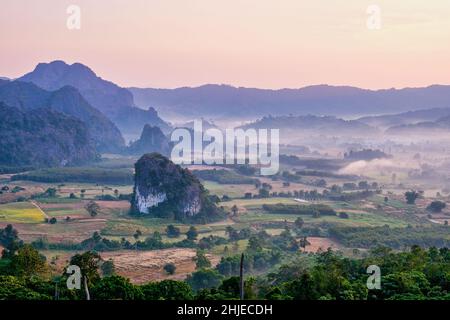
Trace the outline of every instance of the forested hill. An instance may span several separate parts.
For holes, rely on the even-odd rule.
[[[95,160],[97,156],[93,142],[84,123],[79,120],[50,109],[40,108],[25,112],[13,107],[8,106],[0,101],[0,164],[8,166],[28,165],[39,166],[60,166],[74,164],[81,164],[90,161]]]
[[[104,115],[99,111],[90,105],[74,87],[66,86],[54,91],[49,91],[42,89],[31,83],[16,81],[11,82],[0,82],[0,102],[4,102],[6,105],[17,108],[24,112],[39,108],[50,108],[54,110],[76,118],[84,122],[91,137],[95,141],[95,146],[99,151],[110,152],[116,152],[121,150],[125,145],[123,137],[117,127]]]
[[[161,119],[153,108],[151,104],[146,105],[141,108],[136,107],[133,99],[133,95],[126,89],[119,86],[96,75],[94,71],[87,66],[80,63],[67,64],[63,61],[56,60],[49,63],[39,63],[33,71],[26,74],[17,80],[33,83],[46,90],[52,91],[60,89],[65,86],[71,86],[77,89],[81,94],[92,106],[100,111],[116,124],[123,134],[128,133],[139,134],[145,124],[149,124],[160,127],[164,132],[168,132],[171,128],[166,122]]]

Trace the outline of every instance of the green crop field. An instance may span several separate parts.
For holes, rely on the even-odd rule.
[[[18,202],[16,203],[11,203],[0,205],[0,222],[11,223],[39,223],[44,222],[45,216],[39,209],[32,204],[27,202]]]
[[[299,204],[294,199],[290,198],[257,198],[253,199],[238,199],[230,201],[220,203],[220,205],[226,207],[230,207],[230,208],[235,205],[239,207],[251,208],[254,207],[260,207],[265,204],[276,204],[280,203],[287,204]]]

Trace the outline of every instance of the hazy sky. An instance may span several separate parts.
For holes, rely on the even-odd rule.
[[[33,69],[37,63],[61,59],[69,63],[80,62],[88,65],[100,76],[124,86],[163,87],[193,86],[209,83],[222,83],[240,86],[269,88],[298,87],[315,84],[351,85],[369,88],[382,88],[431,85],[436,83],[450,84],[450,0],[372,0],[149,0],[0,0],[0,76],[17,77]],[[66,26],[67,8],[71,3],[81,7],[81,30],[69,30]],[[381,30],[370,30],[366,24],[369,15],[365,12],[370,4],[377,4],[381,10]]]

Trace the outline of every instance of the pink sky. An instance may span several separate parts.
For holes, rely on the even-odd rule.
[[[166,0],[2,0],[0,14],[0,76],[17,77],[33,69],[37,63],[61,59],[69,63],[80,62],[89,66],[100,76],[124,86],[163,87],[195,86],[207,83],[223,83],[239,86],[269,88],[294,88],[315,84],[350,85],[368,88],[382,88],[450,84],[450,0],[385,0],[381,1],[351,0]],[[382,26],[380,30],[369,30],[366,25],[367,16],[366,9],[371,4],[377,4],[381,9]],[[81,7],[81,30],[68,30],[66,26],[67,8],[71,3]]]

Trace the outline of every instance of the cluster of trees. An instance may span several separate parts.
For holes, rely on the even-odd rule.
[[[414,205],[416,200],[420,197],[423,192],[419,192],[414,190],[410,190],[412,191],[408,191],[404,193],[407,204]]]
[[[377,150],[371,149],[362,149],[364,150],[359,150],[357,151],[351,150],[347,153],[343,154],[345,159],[354,161],[355,160],[365,160],[367,161],[375,159],[391,158],[392,156],[387,154],[380,150],[376,149]]]
[[[279,272],[270,274],[267,278],[262,280],[258,288],[264,297],[270,299],[288,299],[311,300],[324,299],[331,300],[357,300],[361,299],[376,300],[397,300],[450,299],[450,251],[446,248],[439,249],[433,248],[425,250],[413,245],[408,251],[396,253],[385,247],[379,247],[371,251],[365,259],[350,259],[330,250],[316,254],[312,267],[305,267],[305,263],[300,261],[280,267]],[[366,284],[367,276],[366,270],[369,265],[376,265],[380,267],[381,273],[381,290],[368,290]]]
[[[264,241],[271,238],[261,232],[257,235],[252,237],[245,252],[244,267],[245,272],[244,299],[347,300],[415,300],[450,299],[450,250],[445,247],[439,249],[432,247],[426,250],[416,246],[401,252],[395,252],[385,247],[374,248],[363,257],[358,259],[345,257],[330,249],[313,254],[295,253],[289,262],[275,268],[269,268],[280,262],[280,253],[275,250],[268,250],[269,243]],[[8,226],[0,231],[0,240],[5,249],[0,260],[0,299],[21,300],[80,300],[88,298],[102,300],[116,299],[127,300],[172,300],[239,299],[239,278],[234,275],[238,272],[240,261],[239,256],[224,257],[214,269],[203,251],[199,250],[194,258],[197,270],[184,281],[167,280],[136,285],[129,280],[115,273],[113,261],[104,261],[94,250],[74,255],[70,260],[69,265],[76,265],[80,268],[83,281],[81,290],[67,288],[66,284],[69,275],[64,271],[61,275],[51,276],[46,259],[32,246],[21,242],[14,228]],[[378,265],[381,271],[381,288],[369,290],[367,286],[368,275],[366,271],[369,265]],[[164,269],[168,273],[175,272],[174,266],[166,265]],[[289,238],[287,229],[279,238]],[[256,275],[250,274],[252,270],[258,271]],[[258,272],[269,269],[269,273]]]
[[[381,189],[372,190],[364,189],[361,191],[348,192],[344,192],[343,187],[336,185],[332,185],[329,189],[325,189],[321,192],[314,190],[303,190],[285,191],[287,192],[279,191],[281,192],[272,191],[268,188],[263,188],[259,189],[257,194],[253,194],[249,192],[244,194],[244,199],[258,198],[279,197],[296,198],[303,199],[309,201],[325,200],[340,201],[345,201],[360,200],[368,198],[376,194],[381,194]],[[319,187],[321,185],[314,185]],[[326,184],[321,187],[325,187]]]
[[[373,248],[377,246],[384,246],[399,249],[416,245],[427,247],[435,246],[438,247],[450,247],[450,241],[449,234],[450,228],[444,225],[420,226],[409,226],[405,228],[391,228],[387,225],[379,227],[333,227],[329,229],[329,235],[348,247],[359,248]]]
[[[176,227],[173,225],[168,225],[166,228],[166,235],[171,238],[178,238],[181,234],[180,228]],[[194,241],[197,240],[198,234],[198,233],[197,229],[193,226],[191,226],[185,234],[186,235],[186,239],[190,241]]]
[[[441,201],[433,201],[427,206],[427,210],[434,213],[438,213],[442,212],[442,210],[446,207],[446,203]]]

